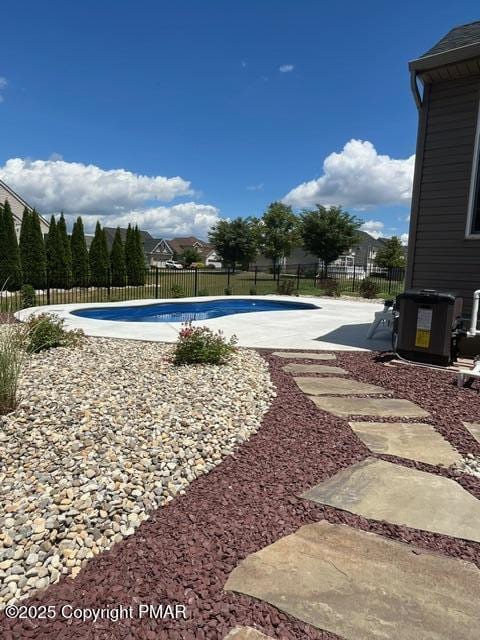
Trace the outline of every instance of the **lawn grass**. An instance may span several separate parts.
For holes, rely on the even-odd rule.
[[[192,270],[173,271],[159,270],[158,275],[149,272],[145,286],[136,286],[101,288],[76,288],[65,290],[50,289],[49,297],[46,293],[36,294],[36,305],[79,303],[114,302],[126,300],[164,298],[181,297],[194,297],[195,293],[205,295],[225,295],[225,288],[230,287],[232,295],[250,295],[253,288],[257,295],[277,294],[277,283],[273,278],[272,274],[264,272],[238,272],[229,274],[222,270],[198,270],[196,275]],[[313,278],[302,278],[297,282],[296,275],[281,276],[292,280],[294,284],[293,294],[321,296],[325,294],[325,290],[315,284]],[[402,281],[392,281],[388,291],[388,280],[376,279],[380,289],[377,298],[394,297],[405,289]],[[0,299],[0,312],[16,311],[22,308],[21,294],[17,292],[13,295],[5,298],[5,292]],[[340,283],[341,294],[351,296],[358,296],[359,280],[353,283],[351,279],[342,279]],[[178,290],[172,291],[172,286]]]

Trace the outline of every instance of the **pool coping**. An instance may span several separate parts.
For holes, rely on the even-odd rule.
[[[350,350],[382,350],[388,348],[389,338],[380,332],[373,340],[367,341],[365,323],[372,322],[376,306],[369,303],[300,296],[263,295],[254,297],[258,300],[296,302],[312,305],[316,308],[251,312],[227,315],[207,320],[193,321],[192,326],[206,326],[214,330],[222,330],[227,336],[237,334],[239,346],[258,348],[280,348],[320,350],[325,349]],[[73,315],[72,311],[90,308],[133,306],[146,306],[163,303],[205,302],[217,300],[249,299],[253,296],[203,296],[179,298],[144,299],[115,302],[95,302],[62,304],[28,308],[16,312],[15,317],[21,321],[42,313],[52,313],[63,319],[68,329],[81,329],[89,336],[164,342],[173,342],[177,340],[182,322],[140,322],[92,319]],[[331,342],[322,340],[322,328],[327,329],[327,334],[337,331],[342,327],[347,327],[349,335],[347,342],[352,342],[350,334],[354,335],[353,344],[342,344],[342,340]],[[352,329],[358,324],[358,318],[362,320],[357,333]],[[318,315],[319,310],[324,310],[326,314]],[[348,322],[353,314],[355,322]],[[383,307],[379,301],[378,310]]]

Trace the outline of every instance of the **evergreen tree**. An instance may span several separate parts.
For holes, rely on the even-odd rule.
[[[134,237],[134,232],[129,223],[126,233],[125,243],[124,248],[126,268],[127,278],[129,285],[134,284],[135,278],[135,260]]]
[[[43,289],[46,285],[46,270],[47,262],[44,242],[40,224],[39,216],[35,210],[30,212],[26,207],[23,214],[20,235],[20,256],[24,282],[31,285],[36,289]]]
[[[107,286],[109,283],[109,258],[106,237],[104,229],[102,229],[100,223],[97,221],[94,237],[90,248],[89,257],[91,284],[98,287]]]
[[[31,262],[31,280],[29,283],[36,289],[41,289],[45,288],[47,283],[46,276],[46,268],[47,264],[44,239],[42,233],[39,215],[34,208],[31,217],[31,245],[32,249]]]
[[[57,287],[58,256],[57,255],[57,224],[54,215],[52,215],[49,224],[49,230],[45,240],[45,246],[47,262],[47,270],[49,286],[53,287]]]
[[[61,243],[63,252],[63,263],[64,281],[65,279],[64,287],[70,287],[72,279],[72,255],[69,236],[68,236],[66,223],[63,212],[62,212],[59,220],[57,224],[57,230],[59,242]]]
[[[119,227],[117,227],[114,238],[110,255],[110,260],[112,276],[112,286],[125,286],[126,280],[126,266],[124,245],[123,244]]]
[[[89,262],[89,258],[85,238],[82,218],[79,216],[73,226],[72,233],[70,240],[72,265],[72,278],[74,286],[88,286]]]
[[[22,277],[19,248],[15,231],[13,216],[8,200],[6,200],[2,208],[0,205],[0,289],[5,286],[8,291],[17,291],[22,285]]]
[[[135,284],[138,286],[143,286],[145,283],[145,274],[146,268],[144,255],[143,244],[138,226],[136,224],[134,231],[134,244],[135,266]]]

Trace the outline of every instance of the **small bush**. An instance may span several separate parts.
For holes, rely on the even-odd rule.
[[[295,283],[293,279],[290,279],[284,278],[282,279],[281,279],[277,286],[277,290],[278,294],[283,295],[292,295],[295,287]]]
[[[17,402],[17,393],[18,381],[25,356],[25,352],[22,348],[22,342],[19,338],[19,333],[16,326],[12,323],[0,325],[0,415],[3,415],[15,409]]]
[[[27,352],[33,353],[52,348],[63,346],[75,346],[84,334],[81,330],[68,331],[64,327],[64,320],[49,314],[41,314],[30,318],[26,324],[26,330],[24,338],[24,347]]]
[[[34,287],[28,284],[24,284],[21,289],[21,294],[22,308],[28,308],[36,306],[36,299]]]
[[[205,288],[198,291],[198,296],[208,296],[210,295],[208,289]]]
[[[331,278],[326,278],[323,282],[324,292],[326,296],[337,297],[341,296],[341,287],[340,283],[337,279]]]
[[[252,295],[257,295],[257,291],[256,287],[252,286],[249,291],[249,294]]]
[[[174,284],[171,287],[170,291],[172,299],[173,298],[180,298],[185,297],[185,293],[183,289],[180,285]]]
[[[206,327],[192,327],[191,323],[185,323],[180,331],[179,338],[175,346],[173,363],[176,365],[199,364],[208,364],[219,365],[225,363],[236,349],[235,346],[237,339],[233,336],[227,341],[220,330],[216,334],[210,329]]]
[[[375,281],[370,278],[365,278],[367,279],[362,280],[359,287],[359,293],[361,297],[368,298],[375,298],[378,294],[380,290],[379,285]]]
[[[226,295],[228,296],[233,294],[233,290],[231,286],[226,286],[224,290],[224,295]]]

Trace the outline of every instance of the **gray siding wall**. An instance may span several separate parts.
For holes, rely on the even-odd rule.
[[[418,189],[418,214],[414,220],[415,228],[410,230],[415,237],[415,244],[411,267],[411,286],[418,288],[424,287],[457,292],[464,297],[464,311],[470,313],[473,290],[480,288],[480,237],[466,240],[465,236],[480,87],[480,75],[469,78],[432,84],[428,96],[424,152]]]
[[[3,204],[7,199],[13,214],[15,225],[18,237],[19,231],[23,216],[23,212],[25,207],[24,203],[13,195],[0,184],[0,203]],[[44,234],[48,233],[48,224],[40,217],[40,222],[42,233]]]

